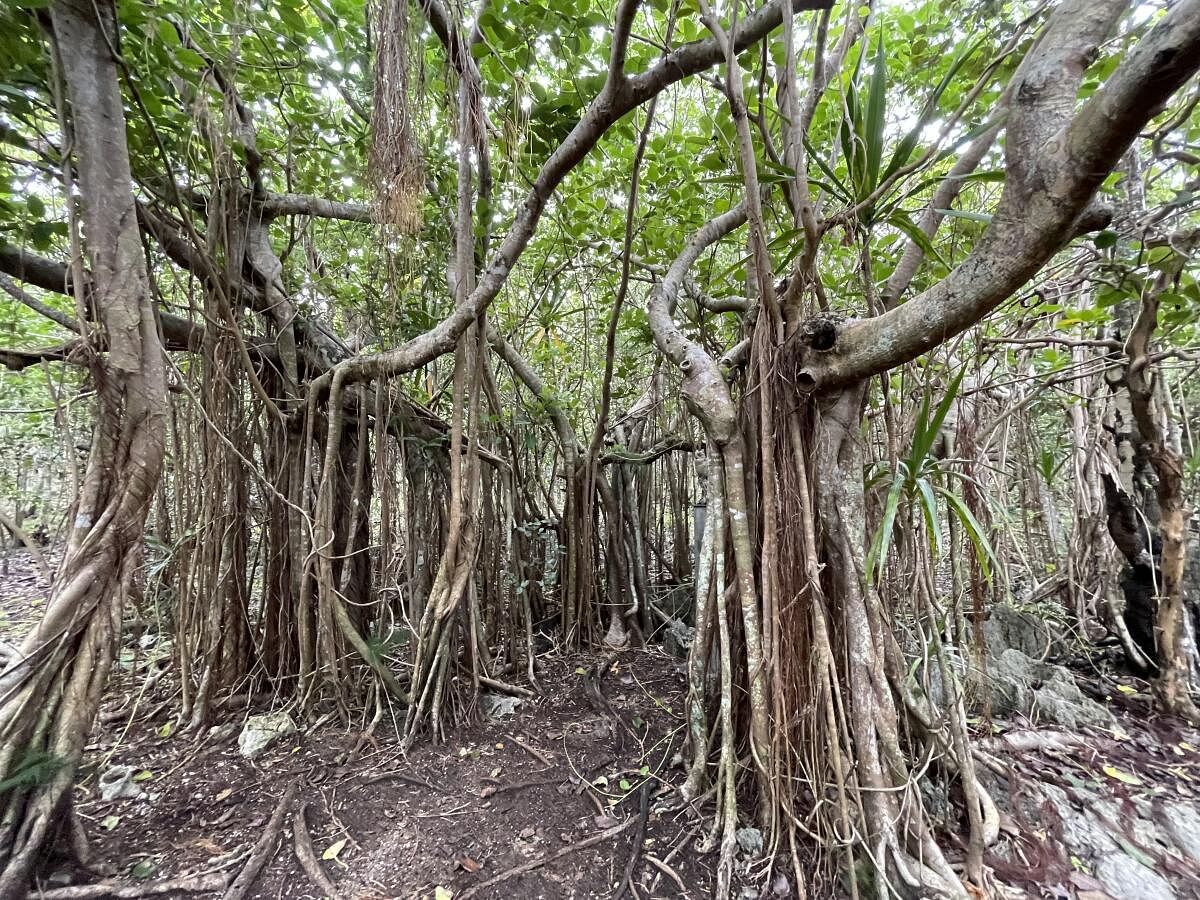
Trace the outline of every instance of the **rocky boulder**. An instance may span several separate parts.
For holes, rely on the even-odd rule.
[[[1006,604],[997,604],[991,608],[988,617],[982,624],[984,644],[989,657],[997,658],[1007,649],[1016,649],[1027,656],[1037,659],[1044,658],[1055,643],[1051,629],[1044,620],[1032,613],[1023,611]]]
[[[255,758],[280,737],[293,733],[297,730],[296,724],[286,710],[273,713],[248,717],[238,739],[238,745],[241,755],[248,758]]]
[[[992,712],[998,716],[1021,715],[1035,722],[1056,724],[1074,730],[1084,725],[1103,726],[1112,724],[1112,715],[1108,710],[1082,693],[1070,671],[1061,666],[1037,662],[1018,649],[1007,648],[989,665],[988,674],[992,690]]]

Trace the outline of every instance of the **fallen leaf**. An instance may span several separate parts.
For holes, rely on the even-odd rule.
[[[147,858],[141,860],[131,868],[129,874],[133,877],[143,880],[151,878],[155,873],[157,869],[155,862],[151,859]]]
[[[210,838],[206,837],[202,837],[192,842],[192,846],[198,849],[204,850],[214,857],[226,853],[225,849],[216,843]]]
[[[222,801],[228,798],[232,793],[232,788],[225,788],[218,793],[215,798],[215,801],[218,802]]]
[[[1113,778],[1126,784],[1140,787],[1143,783],[1137,776],[1126,773],[1112,766],[1103,766],[1104,773]]]
[[[1155,868],[1155,861],[1147,854],[1135,846],[1120,834],[1114,834],[1113,836],[1126,854],[1133,858],[1144,866],[1152,870]]]
[[[110,831],[116,827],[120,820],[120,816],[114,815],[108,815],[100,823],[103,828]]]
[[[440,885],[435,888],[434,900],[452,900],[452,894],[450,890]]]
[[[340,853],[344,848],[348,839],[342,838],[331,845],[322,853],[322,859],[327,860],[337,860]]]
[[[1070,878],[1073,885],[1079,890],[1098,891],[1103,890],[1103,884],[1089,874],[1077,870],[1071,873]]]
[[[152,779],[154,776],[152,772],[148,770],[142,770],[133,776],[133,781],[138,782],[143,782]]]
[[[458,857],[457,862],[462,869],[471,874],[476,873],[482,869],[482,864],[465,854]]]
[[[1137,693],[1137,689],[1125,684],[1118,684],[1117,689],[1122,693],[1131,695]]]

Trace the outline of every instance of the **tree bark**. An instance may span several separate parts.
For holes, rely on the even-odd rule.
[[[64,0],[51,6],[52,40],[70,111],[70,120],[61,123],[77,158],[80,203],[92,276],[91,301],[107,342],[108,355],[91,360],[100,400],[92,446],[65,557],[42,620],[21,646],[21,658],[0,676],[0,782],[39,756],[49,761],[50,776],[31,786],[11,787],[2,793],[0,897],[20,896],[64,806],[117,649],[123,604],[133,588],[147,512],[159,479],[164,452],[167,391],[163,353],[138,229],[115,50],[119,44],[114,3]]]

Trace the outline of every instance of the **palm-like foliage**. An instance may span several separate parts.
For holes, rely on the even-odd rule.
[[[954,467],[953,461],[938,458],[935,448],[947,416],[957,398],[965,368],[953,378],[935,407],[931,409],[932,393],[927,391],[916,419],[912,441],[908,453],[891,467],[886,461],[878,464],[868,483],[871,488],[887,482],[889,486],[879,526],[874,534],[866,562],[867,577],[873,581],[882,577],[892,543],[895,523],[902,508],[919,508],[921,529],[935,559],[941,556],[945,550],[942,529],[943,511],[958,521],[973,547],[984,575],[990,579],[990,564],[996,557],[985,532],[962,495],[952,484],[969,480],[970,476]]]

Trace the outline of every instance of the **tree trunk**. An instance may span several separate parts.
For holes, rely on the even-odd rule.
[[[117,648],[123,605],[136,577],[146,516],[159,479],[164,450],[167,401],[164,361],[138,229],[115,50],[119,46],[114,5],[104,0],[62,0],[51,7],[52,41],[70,109],[70,120],[61,123],[77,159],[80,203],[92,276],[91,300],[110,349],[91,364],[100,399],[92,447],[66,552],[43,619],[23,643],[20,660],[0,675],[0,782],[10,785],[0,796],[4,816],[0,823],[0,897],[20,897],[65,804]]]

